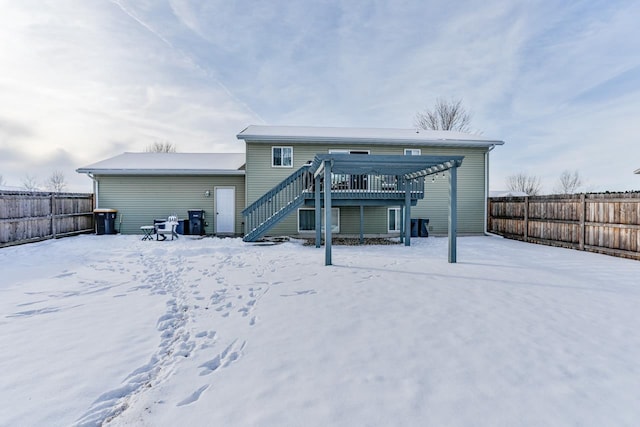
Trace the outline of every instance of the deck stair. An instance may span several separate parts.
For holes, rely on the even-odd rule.
[[[264,235],[268,230],[274,226],[292,212],[304,204],[305,200],[313,197],[312,189],[314,180],[312,175],[309,170],[309,166],[305,165],[293,173],[258,199],[241,212],[245,218],[245,235],[243,239],[246,242],[254,242]]]

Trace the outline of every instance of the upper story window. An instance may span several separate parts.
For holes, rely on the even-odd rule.
[[[404,149],[404,155],[412,155],[417,156],[421,155],[421,149]]]
[[[293,167],[293,147],[278,147],[274,146],[272,149],[272,167]]]

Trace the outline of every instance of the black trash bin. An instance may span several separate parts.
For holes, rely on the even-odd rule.
[[[189,220],[187,219],[178,219],[178,224],[176,228],[176,233],[183,235],[188,235],[189,233]]]
[[[411,222],[411,237],[418,237],[419,235],[419,223],[418,219],[413,219],[412,217]]]
[[[419,224],[419,237],[428,237],[429,235],[428,229],[429,219],[426,219],[422,218],[418,220]]]
[[[117,214],[117,210],[113,209],[94,209],[94,220],[96,233],[97,235],[112,234],[116,234],[115,221]]]
[[[189,222],[189,227],[188,227],[190,235],[204,235],[205,231],[204,214],[205,214],[204,210],[188,210]]]

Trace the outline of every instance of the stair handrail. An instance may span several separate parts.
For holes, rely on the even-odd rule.
[[[284,188],[299,178],[304,174],[302,173],[307,173],[310,165],[304,165],[278,184],[268,191],[246,208],[242,211],[242,215],[246,216],[250,214],[259,206],[260,206],[270,199]],[[309,189],[311,186],[313,180],[310,180]]]

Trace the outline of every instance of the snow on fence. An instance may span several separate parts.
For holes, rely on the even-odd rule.
[[[61,237],[94,231],[93,215],[94,199],[93,194],[79,193],[18,192],[12,191],[0,191],[0,247]]]
[[[490,198],[488,202],[488,231],[509,238],[530,242],[571,248],[640,260],[640,191],[629,193],[605,193],[519,197],[506,197]]]

